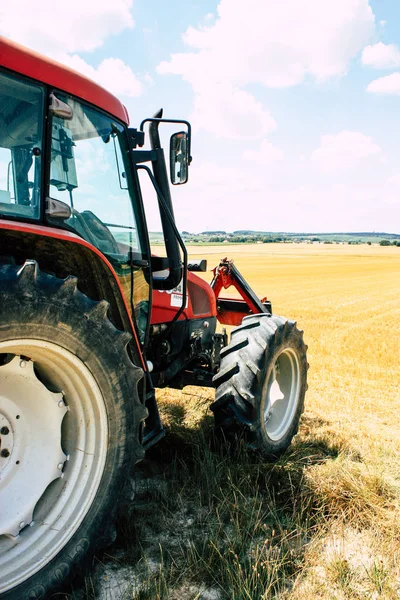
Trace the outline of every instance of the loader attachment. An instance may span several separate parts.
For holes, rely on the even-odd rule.
[[[217,267],[213,269],[214,276],[211,285],[215,295],[217,304],[217,319],[221,324],[237,326],[241,324],[243,318],[247,315],[265,313],[272,314],[272,307],[270,302],[266,297],[260,300],[230,259],[224,258]],[[220,298],[219,295],[222,289],[227,289],[233,286],[240,295],[242,299],[228,298]]]

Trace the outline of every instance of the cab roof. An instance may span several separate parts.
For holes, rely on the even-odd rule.
[[[5,68],[18,73],[78,97],[111,114],[128,125],[129,117],[125,106],[114,96],[106,90],[88,78],[65,66],[5,38],[0,36],[0,64]]]

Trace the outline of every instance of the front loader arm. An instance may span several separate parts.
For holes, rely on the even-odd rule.
[[[268,313],[272,314],[272,308],[271,304],[266,297],[260,300],[233,263],[233,260],[229,260],[225,257],[216,268],[213,269],[214,276],[211,285],[213,291],[217,302],[217,318],[220,323],[226,325],[240,325],[244,316],[252,314]],[[219,296],[222,289],[227,289],[232,286],[237,290],[242,299],[220,298]]]

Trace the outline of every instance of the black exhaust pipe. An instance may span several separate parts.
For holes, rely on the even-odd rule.
[[[169,261],[169,274],[167,278],[157,280],[157,289],[169,290],[175,287],[180,283],[183,273],[183,269],[178,240],[170,219],[163,208],[163,203],[159,198],[160,213],[164,236],[166,250]],[[169,184],[164,152],[161,146],[159,132],[159,122],[155,121],[150,121],[149,130],[150,145],[155,154],[155,158],[152,162],[154,176],[165,203],[174,221],[175,220]],[[155,119],[161,119],[163,114],[163,109],[160,109],[154,116]]]

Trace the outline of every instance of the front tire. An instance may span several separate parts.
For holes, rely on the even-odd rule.
[[[300,417],[304,409],[304,399],[307,386],[307,372],[306,347],[303,341],[303,332],[298,330],[294,322],[285,318],[264,314],[247,316],[243,320],[242,325],[232,331],[230,344],[221,351],[221,367],[219,373],[213,378],[216,389],[216,400],[210,407],[214,413],[216,430],[229,439],[245,438],[248,447],[259,452],[270,461],[282,455],[289,446],[298,429]]]
[[[98,549],[113,541],[115,514],[128,469],[144,455],[140,442],[140,426],[147,413],[139,398],[137,387],[143,373],[141,369],[132,364],[127,352],[128,335],[117,330],[108,319],[106,301],[94,302],[78,291],[76,278],[72,277],[62,280],[39,271],[33,260],[22,267],[9,266],[0,268],[0,506],[0,600],[23,600],[45,598],[73,575],[74,571]]]

